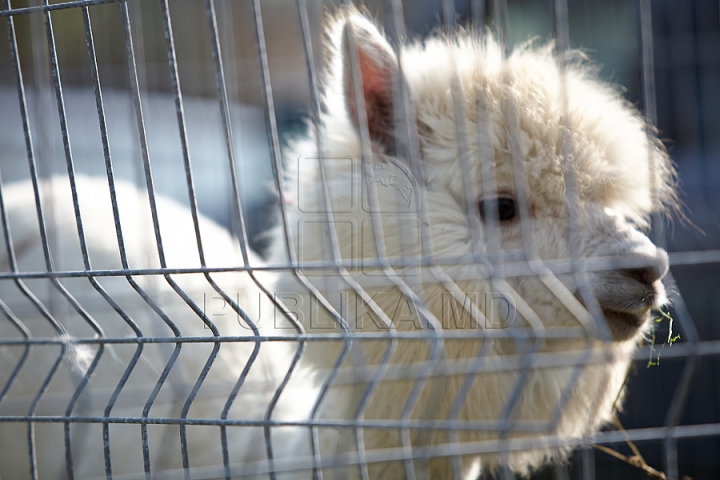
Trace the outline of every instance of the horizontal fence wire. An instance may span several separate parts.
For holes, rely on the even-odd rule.
[[[56,278],[132,276],[149,276],[171,274],[222,273],[241,272],[269,272],[293,270],[314,271],[326,271],[331,265],[322,261],[308,261],[300,263],[274,263],[263,265],[216,267],[212,266],[180,268],[169,267],[161,268],[137,268],[96,270],[92,269],[43,272],[0,272],[0,279],[45,278]],[[647,261],[633,258],[603,257],[586,257],[575,262],[556,260],[543,261],[543,266],[553,273],[558,274],[572,273],[578,263],[589,272],[612,270],[623,268],[635,269],[647,266]],[[464,257],[436,257],[420,259],[416,266],[454,266],[460,264],[477,262],[481,264],[472,277],[466,273],[458,273],[458,280],[465,280],[471,278],[486,278],[490,275],[483,268],[482,264],[487,262],[488,257]],[[687,266],[720,263],[720,251],[707,251],[673,252],[669,253],[669,265],[674,266]],[[514,252],[507,252],[504,257],[505,276],[509,277],[530,275],[536,272],[534,268],[528,261],[518,260],[519,255]],[[400,259],[388,259],[387,262],[369,258],[363,262],[365,268],[377,268],[386,265],[392,267],[402,267],[407,265]],[[350,260],[340,260],[332,265],[333,268],[357,269],[357,262]]]
[[[67,9],[78,8],[96,5],[121,2],[127,0],[81,0],[77,1],[65,2],[41,5],[31,7],[19,8],[12,8],[8,7],[0,12],[0,16],[7,17],[42,12],[48,12]]]

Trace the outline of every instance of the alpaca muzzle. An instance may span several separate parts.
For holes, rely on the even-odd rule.
[[[653,247],[654,252],[650,254],[637,254],[627,258],[634,263],[644,263],[642,267],[634,267],[598,272],[593,287],[596,297],[612,335],[614,341],[624,341],[635,337],[649,321],[651,311],[660,307],[668,301],[662,279],[666,274],[669,268],[668,256],[664,249]]]

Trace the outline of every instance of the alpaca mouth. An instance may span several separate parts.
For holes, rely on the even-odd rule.
[[[603,308],[602,311],[613,337],[613,341],[623,341],[631,339],[638,333],[648,320],[649,316],[648,314],[649,310],[645,310],[641,313],[633,313],[625,311],[621,311],[611,310]]]

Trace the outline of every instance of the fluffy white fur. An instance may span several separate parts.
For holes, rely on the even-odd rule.
[[[0,281],[0,297],[9,310],[22,322],[31,337],[63,340],[65,356],[37,408],[37,415],[65,415],[71,397],[98,354],[97,344],[79,345],[76,340],[95,337],[95,333],[59,289],[46,280],[29,279],[22,282],[66,332],[59,334],[12,280]],[[78,176],[77,189],[91,268],[99,270],[122,269],[107,179]],[[57,177],[40,184],[55,271],[84,270],[68,179]],[[239,396],[226,417],[238,420],[260,420],[290,364],[295,347],[278,343],[262,345]],[[160,268],[147,194],[124,182],[117,182],[116,189],[124,244],[130,269]],[[40,237],[31,182],[22,182],[2,189],[19,272],[47,272]],[[228,396],[251,357],[253,343],[224,343],[188,413],[188,418],[220,418]],[[113,417],[142,417],[144,408],[175,347],[174,343],[147,344],[112,409],[106,413]],[[176,418],[214,347],[213,343],[182,344],[176,363],[147,415],[151,418]],[[111,396],[135,353],[136,345],[107,345],[71,415],[88,417],[105,415]],[[167,267],[194,268],[201,266],[190,210],[160,196],[156,202]],[[28,415],[32,401],[61,352],[61,345],[34,345],[0,407],[1,415]],[[169,276],[192,302],[216,325],[220,335],[252,337],[253,332],[201,273]],[[131,278],[183,336],[206,337],[214,334],[162,276],[136,275]],[[144,337],[174,338],[173,330],[123,277],[96,277],[98,283],[126,313]],[[85,278],[63,279],[59,281],[108,338],[134,338],[137,334]],[[259,327],[265,321],[288,333],[281,317],[274,323],[273,305],[245,273],[214,273],[209,276]],[[105,475],[101,424],[71,424],[70,435],[76,478],[91,478]],[[114,475],[142,476],[143,466],[140,426],[136,425],[111,425],[109,441]],[[63,478],[66,470],[63,424],[35,424],[37,472],[40,478]],[[0,474],[4,478],[29,478],[27,424],[10,422],[0,428]],[[200,216],[200,227],[207,267],[244,266],[237,239],[209,219]],[[179,428],[152,424],[148,429],[152,472],[182,472]],[[191,468],[223,465],[218,427],[189,426],[187,432]],[[228,428],[231,463],[265,455],[262,428]],[[4,346],[0,348],[3,387],[24,353],[24,348]],[[4,339],[23,339],[22,334],[5,316],[0,323],[0,336]],[[307,415],[307,405],[295,402],[284,407],[280,401],[282,411],[296,419]],[[312,384],[304,392],[302,384],[294,393],[306,396],[312,395]],[[271,286],[271,280],[260,272],[255,275],[262,284]],[[294,432],[288,429],[275,434],[277,442]],[[8,255],[2,254],[2,269],[10,270]],[[256,256],[250,252],[249,265],[261,265]]]
[[[601,360],[583,368],[550,434],[572,442],[596,431],[610,420],[632,355],[645,329],[650,309],[667,301],[660,279],[667,268],[667,256],[640,231],[652,213],[674,202],[672,168],[659,140],[649,136],[647,123],[615,90],[599,81],[577,52],[568,54],[564,76],[552,47],[520,46],[507,57],[495,39],[466,31],[399,46],[397,54],[374,24],[353,10],[330,20],[328,62],[319,132],[311,126],[308,138],[296,142],[286,157],[291,169],[288,222],[301,264],[307,262],[307,279],[333,302],[337,312],[350,312],[350,329],[388,332],[379,309],[398,331],[463,328],[489,331],[502,324],[499,306],[489,302],[488,291],[512,298],[519,314],[511,328],[542,334],[563,327],[586,327],[589,339],[518,342],[511,340],[444,340],[439,365],[472,363],[482,348],[486,364],[501,363],[503,356],[526,353],[577,352],[588,349]],[[472,253],[527,250],[542,260],[569,259],[566,167],[575,179],[577,252],[583,257],[623,256],[647,264],[641,269],[589,273],[589,282],[609,323],[597,326],[579,301],[578,287],[571,275],[557,277],[541,269],[534,275],[489,281],[486,268],[469,260]],[[477,374],[455,418],[470,421],[493,421],[505,414],[512,420],[548,422],[572,376],[572,366],[530,369],[513,408],[505,411],[520,374],[516,369]],[[466,377],[448,375],[429,379],[408,411],[410,419],[446,420]],[[501,196],[518,199],[518,189],[525,185],[528,205],[526,239],[518,218],[497,224],[500,242],[491,243],[493,230],[477,218],[476,202]],[[415,384],[412,380],[380,381],[364,412],[364,419],[399,419]],[[407,437],[414,447],[499,439],[497,431],[426,432],[415,430]],[[562,460],[570,447],[511,451],[502,462],[524,474],[550,460]],[[477,468],[476,456],[469,455],[453,465],[447,458],[415,462],[415,469],[430,478],[462,476]],[[431,342],[400,340],[389,360],[390,365],[418,365],[432,360]],[[378,365],[390,342],[355,341],[345,364]],[[348,418],[355,416],[364,383],[333,390],[325,405],[345,405]],[[366,450],[402,447],[398,431],[367,428],[363,436]],[[320,274],[309,268],[314,262],[334,260],[327,224],[332,219],[338,251],[348,270]],[[326,311],[314,312],[309,306],[302,312],[310,332],[341,330]],[[370,478],[402,478],[408,465],[386,462],[370,466]],[[306,356],[318,366],[330,366],[339,350],[310,344]],[[457,260],[437,268],[420,268],[420,255]],[[378,268],[378,243],[391,262],[405,261],[391,272]],[[482,470],[491,472],[502,458],[497,452],[480,456]],[[323,161],[331,208],[326,206],[317,156]],[[285,277],[279,281],[283,291],[304,291],[295,279]],[[357,297],[358,286],[372,297],[376,309]],[[410,128],[393,114],[393,107],[410,117]],[[538,436],[517,430],[505,438]],[[622,314],[632,314],[637,325],[628,326]],[[409,106],[400,100],[403,87],[408,91]],[[415,304],[414,295],[428,308],[424,312]],[[354,438],[339,443],[352,450]],[[569,154],[569,166],[563,167],[563,153]],[[418,131],[418,145],[413,144],[412,130]],[[304,306],[313,303],[307,293]]]
[[[410,467],[422,478],[460,478],[493,471],[501,462],[523,475],[551,460],[563,460],[571,446],[541,446],[502,453],[497,420],[508,420],[505,439],[553,436],[572,445],[610,421],[630,360],[646,326],[650,309],[666,301],[660,280],[667,267],[667,256],[639,231],[651,213],[674,199],[669,160],[638,113],[580,62],[569,63],[564,78],[551,48],[520,47],[507,57],[492,38],[465,32],[392,48],[374,24],[353,10],[331,19],[321,122],[287,152],[287,218],[278,231],[272,261],[286,261],[285,234],[289,233],[300,275],[260,276],[257,280],[277,296],[310,334],[354,332],[379,334],[373,339],[310,341],[271,418],[307,419],[315,405],[321,420],[363,419],[377,421],[418,420],[459,420],[486,424],[475,430],[410,429],[405,437],[395,428],[318,428],[318,448],[321,459],[353,458],[360,441],[367,456],[458,444],[474,445],[478,453],[424,460],[371,462],[367,471],[372,479],[403,478]],[[65,359],[38,407],[38,414],[63,415],[78,381],[92,364],[99,347],[75,341],[94,334],[82,317],[49,280],[24,281],[64,328],[60,334],[10,279],[0,282],[0,298],[35,337],[64,339]],[[573,275],[556,276],[541,268],[533,275],[503,277],[498,255],[531,245],[530,253],[545,261],[570,258],[562,145],[571,153],[570,168],[576,181],[577,250],[583,257],[620,256],[646,265],[630,270],[589,272],[588,281],[608,321],[596,324],[583,305]],[[259,421],[288,369],[299,342],[263,342],[227,418]],[[106,180],[77,179],[89,255],[94,269],[117,269],[121,266]],[[253,342],[223,343],[202,388],[187,417],[217,419],[253,351]],[[45,268],[31,186],[25,183],[4,188],[3,195],[20,272],[42,272]],[[83,270],[67,178],[42,183],[56,270]],[[131,269],[159,267],[146,197],[132,186],[118,184],[121,223]],[[214,344],[183,343],[176,365],[147,416],[152,418],[177,417]],[[147,399],[176,345],[148,343],[109,416],[141,417]],[[241,306],[265,336],[296,332],[246,273],[211,274],[211,278]],[[109,344],[71,414],[88,417],[102,414],[136,346]],[[168,268],[200,265],[190,211],[161,197],[157,205]],[[23,415],[58,356],[62,346],[33,345],[22,369],[0,407],[1,415]],[[134,279],[185,336],[213,335],[164,277],[135,275]],[[124,278],[96,278],[133,319],[144,336],[173,337],[172,330]],[[110,338],[134,336],[134,331],[83,278],[60,280]],[[90,423],[70,426],[72,452],[77,478],[104,475],[101,425]],[[139,425],[113,425],[109,428],[114,474],[142,474]],[[500,195],[517,199],[524,181],[528,203],[526,240],[518,219],[497,224],[497,238],[473,205]],[[5,423],[0,431],[0,476],[27,477],[26,424]],[[245,264],[235,240],[224,230],[201,216],[200,229],[208,266],[233,267]],[[62,424],[35,425],[39,475],[57,476],[66,470]],[[243,469],[267,459],[262,427],[228,427],[230,462]],[[271,429],[277,464],[306,457],[305,468],[287,478],[310,478],[308,428],[284,427]],[[149,426],[152,471],[182,469],[178,426]],[[187,429],[190,467],[222,466],[218,427],[192,426]],[[170,278],[204,311],[220,296],[202,274],[173,274]],[[408,92],[410,129],[419,132],[417,145],[393,130],[399,90]],[[208,314],[222,335],[253,336],[226,304],[228,317]],[[550,361],[555,353],[592,361],[577,372],[568,362],[543,367],[526,364],[533,352]],[[22,347],[2,346],[2,385],[24,353]],[[442,341],[402,338],[393,344],[390,333],[468,332]],[[324,466],[324,478],[359,477],[356,466],[332,468]],[[586,332],[587,338],[538,339],[561,328]],[[545,433],[517,428],[532,421],[547,424],[556,412],[560,414]],[[455,259],[452,265],[421,266],[420,256]],[[496,270],[489,278],[490,264],[468,262],[473,253],[488,254]],[[23,337],[5,318],[0,326],[2,338]],[[319,395],[339,359],[343,365],[320,403]],[[516,313],[509,326],[496,298],[504,298]],[[467,366],[482,367],[474,377],[442,369]],[[324,166],[330,209],[325,202],[318,157]],[[314,263],[333,260],[346,267],[318,269]],[[415,391],[417,372],[431,373],[436,372]],[[455,402],[468,377],[471,381],[463,402]],[[507,332],[525,333],[527,340],[507,339]],[[358,403],[370,385],[375,390],[364,405]],[[9,270],[9,258],[3,253],[3,269]],[[469,134],[460,139],[458,124]],[[250,265],[261,265],[251,254]]]

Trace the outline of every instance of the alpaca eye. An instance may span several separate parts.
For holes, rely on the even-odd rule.
[[[496,212],[498,221],[508,221],[514,218],[516,215],[515,200],[509,197],[500,197],[495,199],[483,200],[479,203],[479,209],[481,217],[484,221],[486,218],[486,212],[488,212],[490,208],[494,208]]]

